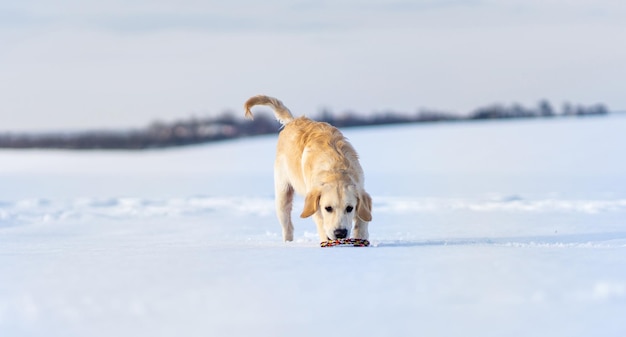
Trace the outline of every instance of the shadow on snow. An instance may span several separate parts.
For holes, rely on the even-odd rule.
[[[387,240],[373,241],[371,246],[384,248],[399,247],[417,247],[440,246],[495,246],[518,247],[574,247],[609,248],[626,247],[626,232],[608,232],[606,233],[566,234],[565,235],[556,233],[553,235],[492,238],[467,238],[439,240]]]

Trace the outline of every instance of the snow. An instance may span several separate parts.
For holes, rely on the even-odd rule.
[[[603,118],[538,120],[398,126],[344,130],[360,154],[366,177],[366,187],[374,200],[374,221],[370,224],[371,248],[320,248],[312,219],[299,219],[294,210],[295,242],[283,244],[273,208],[272,165],[276,135],[177,149],[141,152],[0,151],[0,336],[337,336],[341,335],[436,336],[622,336],[626,334],[626,188],[626,160],[622,154],[626,138],[626,117],[614,116]],[[302,198],[296,199],[295,210],[302,209]]]

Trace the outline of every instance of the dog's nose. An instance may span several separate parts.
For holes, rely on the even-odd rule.
[[[334,229],[334,234],[337,239],[342,239],[347,237],[347,233],[348,233],[347,229],[336,229],[335,231]]]

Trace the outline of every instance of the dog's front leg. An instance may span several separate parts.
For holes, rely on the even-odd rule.
[[[313,214],[313,218],[317,228],[318,234],[320,238],[320,242],[326,241],[329,240],[329,239],[324,229],[323,220],[322,216],[321,216],[320,212],[317,212]]]
[[[282,227],[283,240],[286,242],[289,241],[293,241],[293,235],[294,229],[291,218],[291,213],[292,209],[294,190],[289,184],[283,185],[276,184],[275,189],[275,203],[277,216]]]
[[[369,238],[368,227],[369,223],[364,221],[363,221],[357,217],[356,218],[354,224],[353,238],[358,239],[367,239]]]

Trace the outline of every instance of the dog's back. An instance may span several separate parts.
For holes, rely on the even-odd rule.
[[[356,169],[358,176],[362,176],[361,169],[358,163],[356,152],[338,129],[326,123],[314,121],[304,117],[300,117],[287,124],[280,133],[277,146],[276,168],[289,173],[289,179],[298,193],[303,194],[316,182],[323,178],[318,176],[323,172],[348,172]]]

